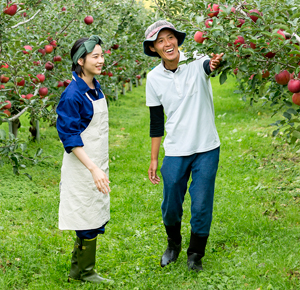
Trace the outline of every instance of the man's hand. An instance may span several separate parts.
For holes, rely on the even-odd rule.
[[[225,53],[217,54],[212,53],[211,55],[212,57],[209,64],[210,66],[211,71],[214,71],[219,65],[222,59],[222,57],[224,54]]]
[[[156,171],[157,173],[158,161],[159,160],[152,160],[150,164],[150,166],[148,172],[148,176],[150,181],[154,184],[158,184],[160,182],[160,178],[158,177]]]

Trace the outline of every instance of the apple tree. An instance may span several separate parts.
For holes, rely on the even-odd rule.
[[[39,138],[38,122],[42,119],[49,122],[49,125],[55,125],[56,115],[55,110],[62,92],[72,80],[70,50],[73,44],[77,39],[95,34],[100,36],[104,42],[103,47],[105,54],[105,66],[102,74],[98,79],[107,98],[114,99],[117,90],[122,88],[126,82],[137,81],[136,76],[144,73],[151,64],[147,62],[142,50],[142,45],[138,43],[143,39],[143,32],[151,20],[150,13],[140,3],[133,0],[105,0],[101,1],[89,0],[82,1],[76,0],[70,2],[66,1],[28,0],[12,2],[0,0],[0,134],[0,160],[8,160],[17,167],[14,172],[18,172],[21,157],[23,158],[26,151],[18,138],[18,129],[21,125],[20,118],[24,113],[30,120],[30,126],[29,130],[33,138]],[[1,126],[2,122],[9,122],[10,134],[8,139]],[[14,146],[10,146],[13,141]]]
[[[225,53],[222,65],[215,74],[219,76],[220,84],[225,83],[228,75],[236,75],[239,87],[236,93],[242,94],[244,100],[248,99],[252,105],[262,99],[271,104],[274,109],[274,114],[284,111],[283,118],[272,124],[278,128],[272,133],[274,137],[282,130],[287,141],[291,144],[300,145],[297,141],[300,137],[300,75],[299,71],[300,59],[300,38],[298,34],[300,24],[299,20],[300,12],[300,0],[293,0],[287,1],[283,0],[271,1],[264,0],[250,1],[207,1],[193,0],[189,1],[161,0],[154,0],[157,12],[161,17],[169,19],[180,29],[188,33],[183,48],[189,58],[187,62],[193,60],[192,52],[197,50],[199,54]]]

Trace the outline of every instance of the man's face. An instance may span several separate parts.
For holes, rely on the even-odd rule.
[[[163,29],[163,30],[159,32],[157,39],[153,42],[153,47],[150,46],[150,50],[159,54],[163,61],[173,61],[177,60],[179,54],[178,53],[178,41],[174,34],[172,30],[167,29]]]

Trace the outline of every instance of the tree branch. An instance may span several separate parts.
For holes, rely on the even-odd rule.
[[[29,22],[35,18],[35,16],[42,10],[39,9],[33,16],[25,21],[19,23],[11,27],[13,29],[19,26]]]

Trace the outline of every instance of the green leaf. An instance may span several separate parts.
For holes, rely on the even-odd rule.
[[[201,16],[196,16],[196,20],[197,24],[199,24],[203,22],[204,20],[204,16],[203,15]]]
[[[281,129],[278,129],[274,131],[273,130],[272,135],[273,137],[277,136],[280,130]]]
[[[22,173],[29,178],[31,180],[32,180],[32,176],[27,173]]]
[[[38,148],[37,152],[36,152],[35,156],[38,157],[42,154],[43,150],[42,148]]]
[[[296,130],[295,129],[292,133],[292,135],[298,139],[300,139],[300,132]]]
[[[300,51],[298,50],[294,50],[288,53],[291,54],[300,55]]]
[[[289,108],[286,112],[290,113],[291,114],[298,115],[298,113],[295,109],[291,108]]]
[[[281,68],[282,67],[278,64],[276,64],[274,68],[277,75],[278,73],[279,75]]]
[[[4,129],[0,129],[0,140],[5,140],[6,138],[6,131]]]
[[[290,120],[292,116],[290,116],[292,115],[286,112],[285,113],[284,111],[283,116],[289,120]]]
[[[27,148],[27,144],[26,143],[22,143],[21,145],[20,143],[20,147],[23,153]]]
[[[300,12],[294,14],[289,18],[292,20],[296,18],[299,18],[300,16]]]
[[[219,81],[221,85],[224,84],[227,79],[227,71],[223,71],[219,78]]]
[[[5,87],[14,87],[14,83],[12,82],[7,82],[5,85]]]
[[[264,31],[262,32],[261,33],[261,34],[269,37],[272,37],[272,33]]]

